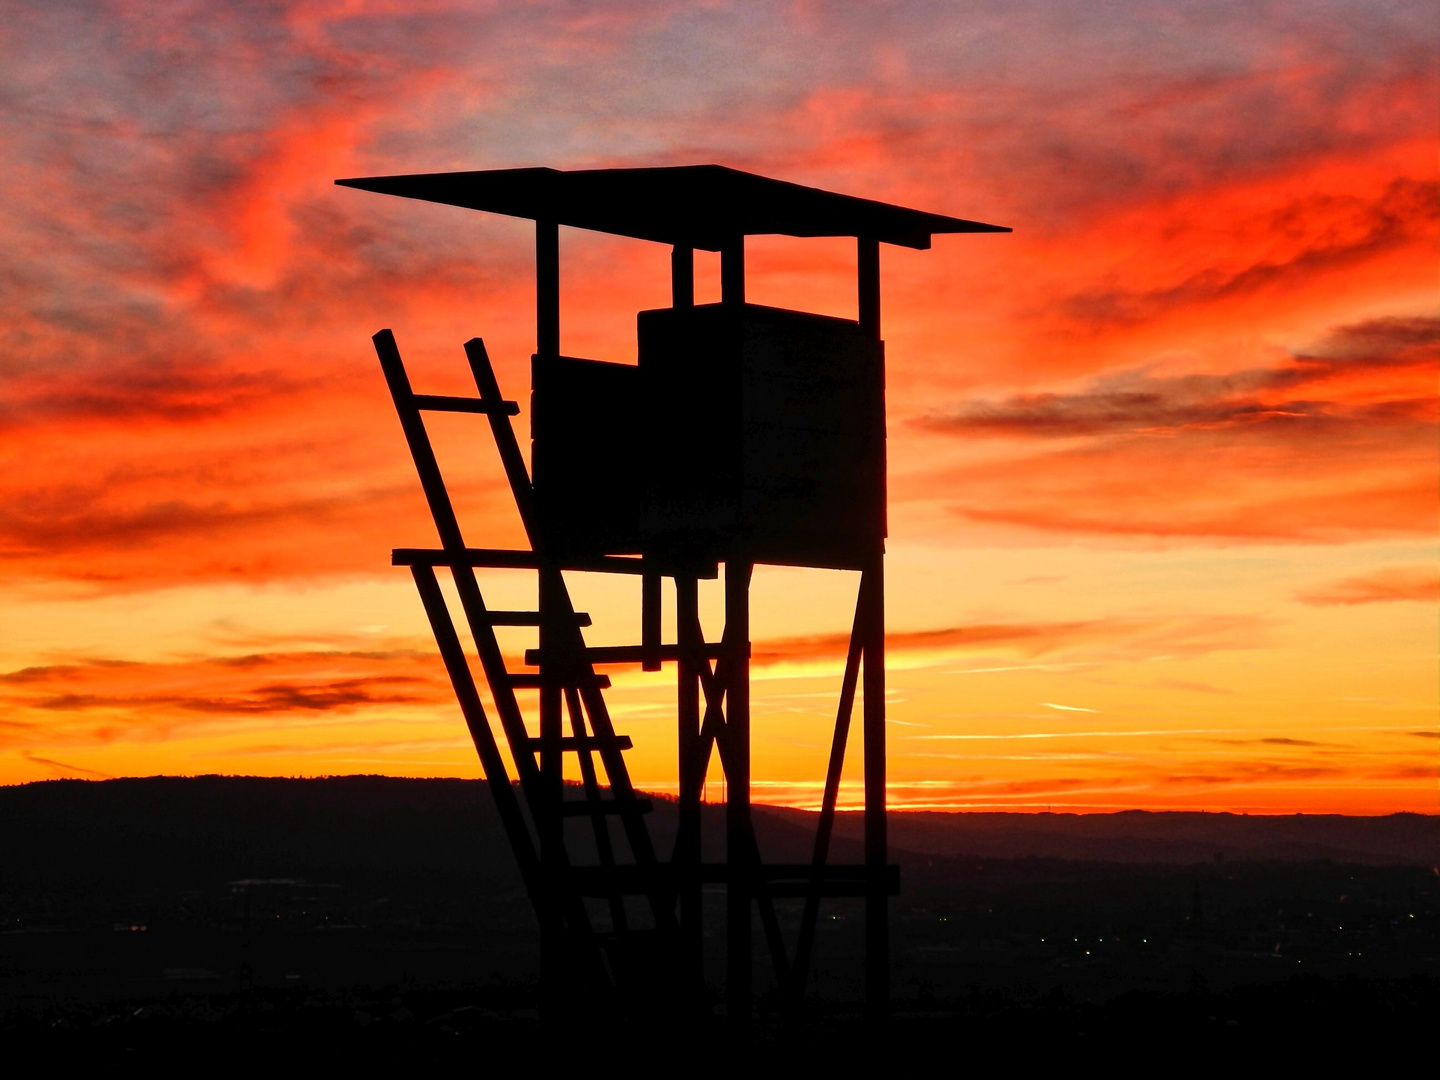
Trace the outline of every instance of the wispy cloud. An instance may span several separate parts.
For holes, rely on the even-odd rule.
[[[1082,649],[1099,656],[1135,659],[1160,655],[1195,656],[1221,650],[1253,648],[1265,639],[1269,624],[1263,619],[1243,614],[1157,617],[1116,617],[1068,622],[1002,622],[969,624],[915,631],[892,631],[886,635],[886,649],[895,653],[949,655],[983,651],[1001,650],[1032,657]],[[844,657],[849,641],[849,634],[830,634],[756,641],[752,647],[752,664],[762,667]],[[1042,664],[1000,665],[955,670],[956,674],[1033,670],[1065,670],[1097,662],[1090,656],[1080,660]]]
[[[1298,597],[1302,602],[1312,605],[1340,605],[1344,606],[1401,601],[1418,601],[1434,603],[1440,600],[1440,569],[1430,566],[1400,566],[1382,568],[1369,573],[1340,579],[1299,593]]]
[[[1436,406],[1432,395],[1362,403],[1285,396],[1305,387],[1322,388],[1325,383],[1392,370],[1410,372],[1427,381],[1440,365],[1440,320],[1428,317],[1393,317],[1337,328],[1325,343],[1325,352],[1296,354],[1286,366],[1247,369],[1227,374],[1156,375],[1149,367],[1104,376],[1085,391],[1018,396],[999,403],[983,402],[961,405],[949,414],[932,414],[917,421],[922,427],[957,434],[990,434],[1047,439],[1124,434],[1176,435],[1184,432],[1209,433],[1225,429],[1265,432],[1301,441],[1331,437],[1342,424],[1430,423]]]
[[[50,769],[60,776],[73,776],[88,777],[96,779],[114,779],[111,774],[70,764],[28,753],[21,754],[27,760],[46,767]]]

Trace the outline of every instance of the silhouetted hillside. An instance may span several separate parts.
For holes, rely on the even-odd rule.
[[[448,1038],[532,1038],[538,955],[537,925],[483,783],[350,776],[320,780],[203,777],[50,782],[0,789],[0,1030],[66,1049],[73,1029],[96,1047],[204,1045],[210,1038],[344,1040],[350,1046],[439,1046]],[[923,1039],[1005,1040],[1033,1029],[1124,1033],[1135,1021],[1210,1039],[1229,1016],[1246,1025],[1268,1023],[1282,1013],[1316,1027],[1321,1015],[1423,1013],[1436,994],[1440,957],[1440,875],[1431,868],[1437,820],[1413,815],[1365,819],[1177,814],[1046,815],[896,814],[890,832],[903,890],[892,904],[893,980],[897,1007]],[[810,991],[820,1026],[846,1044],[846,1009],[861,996],[863,920],[857,901],[824,903]],[[762,848],[776,862],[808,859],[815,815],[765,807],[756,812]],[[712,990],[723,977],[722,896],[709,891],[705,946]],[[673,840],[674,803],[660,798],[650,820],[662,854]],[[858,820],[841,820],[834,857],[858,860]],[[709,807],[704,827],[707,858],[723,853],[723,815]],[[799,906],[777,902],[782,934],[793,941]],[[770,969],[757,932],[757,971],[762,992]]]
[[[5,879],[65,881],[81,888],[101,882],[108,889],[122,882],[159,888],[251,878],[306,877],[348,879],[379,876],[427,879],[436,886],[450,880],[520,887],[487,791],[482,783],[458,780],[411,780],[364,776],[311,780],[208,776],[195,778],[158,777],[94,782],[63,780],[0,788],[0,872]]]
[[[211,776],[87,781],[61,780],[0,788],[0,875],[74,882],[131,880],[157,883],[285,875],[302,864],[312,876],[391,874],[441,880],[453,877],[519,888],[488,792],[480,781],[353,776],[311,780]],[[1233,860],[1323,860],[1364,865],[1434,865],[1440,861],[1440,817],[1409,814],[1367,817],[1127,811],[1108,814],[892,812],[890,842],[902,864],[916,856],[1170,864]],[[808,859],[815,815],[782,808],[755,808],[767,856],[777,860]],[[836,826],[837,857],[856,857],[861,837],[860,814],[841,813]],[[661,796],[651,822],[662,849],[673,834],[673,803]],[[707,836],[720,851],[721,815],[707,812]]]

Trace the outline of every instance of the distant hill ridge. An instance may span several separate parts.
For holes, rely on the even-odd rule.
[[[296,864],[320,873],[382,863],[388,872],[443,872],[445,868],[485,866],[499,881],[515,875],[483,781],[356,776],[310,779],[206,776],[46,781],[0,788],[0,882],[30,877],[183,876],[232,874],[241,866],[246,876],[284,876]],[[1099,814],[901,811],[890,815],[890,843],[897,862],[931,858],[1038,859],[1183,865],[1211,861],[1323,860],[1370,865],[1440,865],[1440,817],[1405,813],[1374,817],[1128,811]],[[767,857],[778,860],[808,859],[815,814],[785,808],[756,806],[757,827]],[[859,858],[861,815],[847,812],[837,820],[835,858]],[[650,819],[662,851],[674,827],[674,801],[661,796]],[[724,826],[718,806],[706,813],[706,833],[717,841]]]
[[[918,854],[999,858],[1041,858],[1130,863],[1191,863],[1216,859],[1271,861],[1323,860],[1370,865],[1435,865],[1440,862],[1440,817],[1408,813],[1379,816],[1310,815],[1247,815],[1228,813],[1133,810],[1098,814],[955,812],[892,812],[889,834],[891,846]],[[837,835],[858,841],[862,835],[859,815],[845,815],[837,826]]]

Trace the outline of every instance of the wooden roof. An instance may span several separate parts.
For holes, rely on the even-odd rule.
[[[336,179],[337,185],[534,220],[550,220],[562,225],[669,244],[716,251],[739,236],[768,234],[802,237],[855,236],[918,249],[930,248],[933,234],[1011,232],[1005,227],[940,215],[781,181],[717,165],[561,171],[549,167]]]

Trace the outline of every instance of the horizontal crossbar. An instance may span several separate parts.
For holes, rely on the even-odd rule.
[[[582,672],[579,678],[556,678],[556,684],[562,687],[569,686],[573,687],[593,685],[601,689],[608,689],[611,684],[609,677],[603,674],[591,675],[587,672]],[[539,689],[542,685],[542,678],[541,674],[517,673],[505,676],[513,689]]]
[[[681,648],[674,644],[668,644],[648,649],[644,645],[587,647],[584,651],[584,657],[590,664],[642,664],[653,657],[664,661],[676,661],[681,659]],[[702,647],[702,655],[708,659],[716,659],[722,654],[723,646],[717,643],[705,643]],[[527,649],[523,655],[526,665],[539,665],[542,661],[543,653],[542,649]]]
[[[516,549],[466,548],[458,556],[442,549],[398,548],[392,550],[392,566],[467,566],[481,568],[540,569],[542,559],[536,552]],[[562,570],[640,575],[657,573],[663,576],[674,576],[678,573],[702,579],[715,579],[718,575],[718,563],[708,562],[678,569],[674,567],[635,557],[607,555],[564,555],[550,560],[546,564]]]
[[[415,394],[412,399],[420,410],[491,415],[516,416],[520,411],[518,403],[513,401],[488,402],[478,398],[443,395],[431,395]]]
[[[392,551],[392,564],[398,566],[466,566],[482,568],[540,569],[542,559],[536,552],[514,549],[467,548],[462,552],[454,553],[441,549],[398,548]],[[632,574],[637,575],[649,572],[642,559],[601,555],[559,559],[551,561],[561,570]]]
[[[481,621],[493,626],[539,626],[541,621],[540,613],[532,611],[492,611],[484,612]],[[574,625],[584,627],[591,626],[591,617],[586,613],[576,612],[573,616]],[[558,619],[566,619],[565,615],[551,616]]]
[[[617,735],[610,738],[587,736],[578,737],[570,736],[563,736],[558,739],[559,748],[563,751],[572,751],[582,749],[597,749],[610,746],[623,750],[632,749],[633,743],[629,735]],[[542,749],[550,741],[540,737],[526,739],[528,748],[538,750]]]

